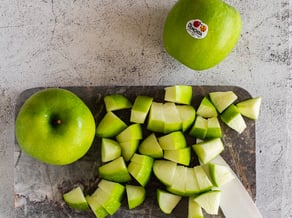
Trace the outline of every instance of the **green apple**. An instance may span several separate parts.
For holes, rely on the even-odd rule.
[[[172,184],[168,187],[167,188],[168,191],[175,194],[182,196],[186,195],[185,191],[185,187],[187,172],[187,167],[179,165],[177,165],[176,168],[174,177],[172,181]]]
[[[212,102],[218,111],[220,113],[221,113],[234,102],[238,98],[236,94],[232,91],[223,91],[219,92],[220,91],[216,92],[211,92],[210,91],[209,96]]]
[[[98,202],[96,198],[98,198],[98,196],[93,196],[95,197],[90,196],[86,196],[86,200],[88,203],[88,204],[93,212],[97,218],[104,218],[108,216],[109,214],[102,205]]]
[[[257,98],[253,98],[242,101],[236,104],[237,107],[241,114],[244,116],[254,120],[258,119],[260,110],[261,102],[262,98],[260,97],[255,97]]]
[[[89,209],[88,204],[85,198],[82,190],[80,186],[74,188],[70,191],[64,194],[63,195],[64,200],[67,204],[70,207],[74,209],[81,210],[87,210]]]
[[[132,209],[137,207],[141,205],[144,201],[146,197],[146,192],[145,188],[141,186],[131,185],[127,184],[126,186],[127,200],[129,209]]]
[[[211,215],[216,215],[218,214],[219,206],[220,202],[221,194],[220,190],[214,190],[207,192],[203,193],[198,196],[194,198],[194,201],[200,205],[206,212],[207,213]],[[234,200],[236,200],[235,198]]]
[[[171,213],[173,210],[178,204],[182,198],[182,197],[168,192],[161,189],[157,189],[157,198],[158,204],[162,212],[166,214],[171,214]]]
[[[164,153],[164,159],[170,160],[179,164],[181,164],[187,166],[190,164],[191,156],[191,147],[187,147],[183,148],[174,150],[165,150]]]
[[[165,87],[165,93],[164,100],[167,101],[176,103],[181,104],[185,104],[189,105],[191,103],[192,97],[192,86],[184,85],[175,85],[173,86]]]
[[[101,158],[102,162],[107,162],[115,159],[121,156],[121,148],[120,144],[116,141],[112,139],[106,138],[102,138],[101,143]]]
[[[122,198],[125,191],[125,187],[119,183],[115,182],[114,182],[107,180],[102,179],[98,184],[98,187],[109,194],[113,195],[113,198],[117,200],[118,201],[122,201]]]
[[[122,155],[125,161],[129,161],[137,150],[139,146],[140,141],[138,140],[132,140],[130,141],[120,142],[121,150]]]
[[[176,105],[176,107],[179,113],[182,124],[182,131],[184,132],[190,128],[194,121],[196,116],[196,111],[193,106],[189,105]]]
[[[199,193],[200,193],[200,189],[199,184],[196,178],[195,171],[193,168],[187,168],[186,171],[185,189],[185,194],[189,196]]]
[[[98,170],[100,177],[104,179],[116,182],[121,182],[119,183],[126,182],[127,182],[131,180],[131,177],[129,173],[128,172],[127,167],[123,158],[124,157],[120,157],[99,167]]]
[[[164,46],[169,55],[170,55],[188,67],[195,70],[204,70],[213,67],[223,60],[231,51],[235,46],[240,36],[242,25],[241,17],[237,10],[233,7],[220,0],[179,0],[170,11],[166,19],[164,27],[163,36]]]
[[[217,111],[215,107],[208,98],[208,97],[205,96],[202,100],[197,110],[197,115],[198,115],[202,117],[207,118],[216,117],[218,115]]]
[[[169,186],[172,184],[176,169],[177,164],[174,162],[166,160],[155,160],[153,164],[153,170],[154,174],[161,182],[167,186]]]
[[[121,142],[125,142],[133,140],[139,140],[143,138],[143,136],[142,129],[140,124],[131,124],[116,136],[117,141],[121,143]]]
[[[200,193],[201,192],[205,192],[212,189],[213,186],[212,183],[209,178],[207,174],[204,170],[202,166],[195,166],[194,168],[193,166],[194,174],[195,174],[197,183],[198,183]]]
[[[16,117],[15,130],[17,142],[22,150],[33,158],[46,163],[56,165],[63,165],[72,163],[84,156],[91,146],[95,136],[95,120],[90,110],[84,102],[76,95],[70,91],[59,88],[48,88],[39,91],[28,98],[21,107]]]
[[[108,111],[99,123],[96,130],[96,135],[99,137],[110,138],[115,136],[125,129],[127,126],[118,116],[113,113],[114,112]]]
[[[157,138],[155,134],[156,133],[152,133],[144,139],[139,146],[139,148],[138,148],[140,153],[146,155],[150,156],[154,158],[162,158],[163,156],[163,151],[159,143],[158,142]]]
[[[214,185],[218,187],[223,185],[234,179],[235,177],[231,171],[229,167],[223,165],[211,163],[209,163],[208,166],[209,170],[209,174],[212,180]]]
[[[166,135],[160,136],[158,139],[158,141],[160,145],[163,150],[174,150],[184,148],[187,146],[186,140],[184,134],[180,131],[177,131],[170,133]]]
[[[150,178],[152,170],[152,165],[154,164],[140,164],[136,162],[131,161],[129,165],[128,166],[128,170],[129,172],[140,185],[144,187],[148,182]]]
[[[208,122],[207,118],[204,118],[200,116],[197,116],[195,122],[192,127],[189,133],[189,135],[190,135],[197,138],[204,139],[206,137],[208,126]]]
[[[150,109],[147,126],[147,129],[154,132],[158,132],[163,133],[164,131],[164,125],[165,119],[164,121],[163,107],[163,103],[157,102],[152,102]]]
[[[201,208],[199,204],[196,201],[195,202],[193,197],[189,197],[188,200],[188,218],[204,218],[204,216]]]
[[[221,120],[228,126],[239,133],[242,133],[246,128],[246,123],[237,107],[233,104],[232,103],[221,115]]]
[[[151,166],[152,168],[153,162],[153,158],[147,155],[144,155],[135,153],[131,159],[131,162],[134,162],[138,164],[145,165],[149,167]]]
[[[181,121],[179,113],[176,107],[175,103],[171,102],[167,102],[163,104],[164,125],[164,133],[169,133],[175,131],[181,130],[182,126],[182,121]]]
[[[104,97],[104,101],[106,109],[106,111],[114,111],[118,110],[127,109],[132,107],[132,103],[124,96],[120,94],[111,94],[113,95],[108,95]]]
[[[218,138],[222,137],[222,132],[221,127],[219,121],[217,117],[211,117],[213,118],[208,118],[207,123],[207,130],[205,138]]]
[[[150,109],[151,105],[153,101],[153,97],[145,96],[137,96],[134,102],[133,106],[131,110],[130,121],[134,123],[138,123],[143,124],[145,121],[148,113]]]
[[[213,139],[212,139],[195,144],[192,146],[200,161],[204,164],[205,164],[212,160],[224,150],[224,146],[220,138],[215,138]]]

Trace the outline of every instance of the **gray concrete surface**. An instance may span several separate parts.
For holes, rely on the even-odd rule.
[[[30,0],[26,1],[12,0],[1,0],[0,9],[0,124],[0,217],[13,217],[14,201],[13,188],[14,156],[14,108],[17,96],[25,89],[38,86],[137,85],[160,85],[179,84],[206,85],[236,85],[245,88],[254,96],[263,96],[261,115],[256,124],[257,152],[257,198],[256,203],[266,218],[283,218],[292,217],[292,164],[291,129],[292,122],[291,93],[292,82],[290,62],[289,43],[289,0],[227,1],[240,10],[243,21],[243,30],[238,44],[231,54],[218,66],[203,72],[195,72],[180,64],[166,54],[163,48],[161,36],[164,18],[175,1],[145,0],[141,1],[127,0],[69,0],[62,1],[48,0]]]

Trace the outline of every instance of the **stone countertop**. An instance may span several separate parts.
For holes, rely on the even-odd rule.
[[[291,43],[289,39],[289,0],[227,1],[240,11],[243,21],[243,28],[241,37],[236,47],[224,61],[212,69],[201,72],[192,71],[179,63],[165,53],[161,37],[165,16],[176,1],[160,1],[150,0],[136,1],[82,0],[60,1],[49,0],[17,1],[1,1],[0,12],[0,75],[0,105],[1,109],[0,142],[0,217],[13,217],[14,201],[14,111],[17,96],[25,89],[41,86],[87,86],[110,85],[161,85],[180,84],[203,85],[226,85],[239,86],[249,91],[252,96],[262,96],[263,100],[260,117],[256,124],[256,148],[257,194],[256,203],[264,216],[269,218],[292,217],[292,177],[292,163],[291,130],[289,135],[289,128],[292,124],[291,87],[292,83],[289,50]]]

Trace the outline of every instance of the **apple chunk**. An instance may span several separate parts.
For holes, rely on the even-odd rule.
[[[166,87],[165,90],[165,95],[164,100],[167,101],[181,104],[185,104],[189,105],[191,103],[192,97],[192,87],[187,85],[176,85],[174,86]]]
[[[113,111],[125,109],[131,108],[132,106],[131,102],[124,96],[120,94],[111,94],[113,95],[108,95],[104,97],[104,101],[106,109],[106,111]]]
[[[182,197],[165,191],[160,189],[157,189],[157,198],[158,204],[162,212],[166,214],[171,214],[171,213],[173,210],[178,204],[182,198]]]
[[[189,105],[176,105],[176,107],[179,113],[182,124],[182,131],[184,132],[190,128],[194,121],[196,116],[196,111],[193,106]]]
[[[202,117],[207,118],[216,117],[218,115],[217,111],[215,107],[211,102],[208,97],[204,97],[201,102],[197,110],[197,114]]]
[[[177,164],[174,162],[166,160],[155,160],[153,164],[153,171],[155,176],[164,184],[168,186],[170,186],[172,183],[175,173]]]
[[[164,159],[170,160],[175,162],[179,164],[181,164],[187,166],[190,164],[191,156],[191,148],[189,147],[185,147],[187,148],[183,148],[175,150],[165,150],[164,153]]]
[[[101,145],[101,158],[102,162],[107,162],[115,159],[121,156],[121,148],[120,144],[116,141],[111,139],[106,138],[102,138]]]
[[[158,142],[157,138],[155,134],[156,133],[152,133],[143,140],[139,146],[139,151],[141,154],[148,155],[154,158],[159,158],[163,157],[163,151],[159,143]]]
[[[132,209],[137,207],[141,205],[144,201],[146,197],[146,191],[144,187],[140,186],[132,185],[128,185],[127,183],[126,188],[127,197],[128,205],[129,209]]]
[[[241,133],[245,130],[246,126],[246,124],[240,112],[237,107],[233,104],[232,103],[221,115],[221,120],[228,126],[239,133]]]
[[[150,109],[147,126],[147,129],[154,132],[158,132],[163,133],[164,131],[164,122],[165,122],[163,110],[163,103],[157,102],[152,102]]]
[[[218,213],[220,200],[221,194],[220,190],[216,190],[212,191],[206,192],[194,198],[194,201],[198,203],[207,213],[213,215],[217,215]]]
[[[175,131],[177,132],[173,132],[166,135],[164,135],[158,138],[158,141],[160,145],[163,150],[174,150],[184,148],[187,146],[186,141],[184,134],[180,131]]]
[[[225,91],[223,92],[210,92],[209,95],[212,102],[215,106],[217,110],[221,113],[229,106],[238,98],[236,94],[232,91]]]
[[[68,192],[63,195],[64,200],[68,205],[70,207],[74,209],[81,210],[88,210],[89,208],[87,202],[85,198],[82,190],[80,186],[77,187]]]
[[[182,122],[180,118],[180,116],[175,104],[171,102],[167,102],[163,104],[164,123],[164,133],[167,133],[180,130],[182,127]]]
[[[254,120],[258,119],[260,110],[261,102],[262,98],[260,97],[255,97],[257,98],[253,98],[242,101],[236,104],[237,107],[241,114],[244,116]]]
[[[151,106],[153,99],[153,97],[145,96],[137,96],[134,102],[131,112],[130,121],[134,123],[138,123],[142,124],[145,122],[146,118]]]

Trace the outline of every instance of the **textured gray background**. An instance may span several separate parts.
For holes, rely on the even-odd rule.
[[[195,72],[180,64],[166,54],[163,48],[161,36],[165,16],[175,1],[142,0],[138,1],[130,0],[68,0],[64,1],[48,0],[0,0],[0,7],[0,112],[0,195],[0,217],[13,217],[14,199],[13,193],[14,151],[14,109],[17,96],[25,89],[38,86],[137,85],[166,85],[179,83],[197,85],[237,85],[246,89],[254,96],[263,96],[261,115],[256,124],[257,136],[257,203],[265,218],[292,217],[292,160],[291,133],[289,129],[292,124],[291,91],[292,82],[290,65],[289,38],[289,0],[228,1],[240,11],[243,21],[243,30],[238,44],[231,54],[219,65],[207,71]]]

